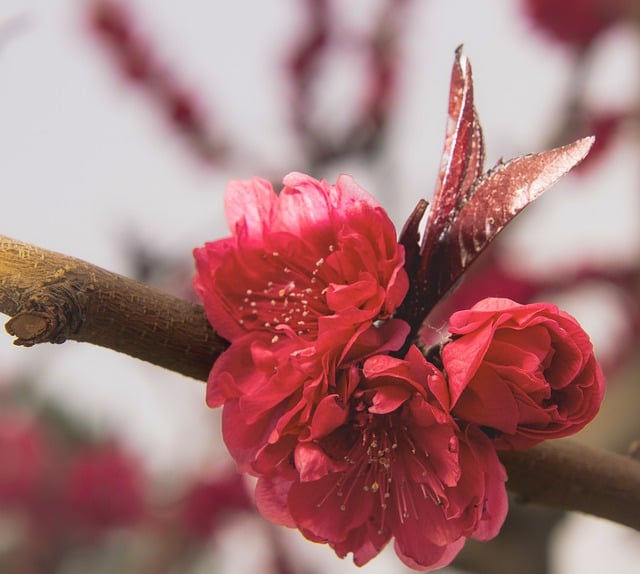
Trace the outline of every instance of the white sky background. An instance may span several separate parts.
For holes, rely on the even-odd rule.
[[[304,25],[295,0],[250,1],[142,0],[128,3],[160,57],[197,91],[214,119],[240,145],[244,158],[225,173],[202,166],[188,151],[147,97],[120,78],[105,50],[87,33],[82,0],[32,1],[0,1],[0,21],[13,30],[0,47],[0,233],[84,259],[126,275],[128,271],[123,254],[126,233],[134,229],[161,250],[187,257],[194,246],[226,234],[221,201],[226,179],[255,175],[280,176],[297,168],[295,144],[285,136],[286,88],[279,62]],[[400,100],[386,164],[375,167],[350,166],[357,179],[379,198],[400,226],[420,196],[432,193],[442,146],[450,71],[455,47],[463,42],[474,69],[476,103],[485,133],[488,163],[544,148],[560,112],[570,64],[568,53],[535,35],[517,11],[517,1],[430,0],[416,2],[406,37]],[[219,452],[218,414],[204,408],[204,386],[105,350],[72,343],[60,347],[14,348],[8,336],[0,336],[0,363],[4,375],[26,369],[38,377],[43,394],[60,400],[100,429],[115,429],[137,453],[146,453],[149,467],[157,473],[194,472]],[[638,148],[628,145],[630,134],[622,137],[603,163],[583,178],[566,179],[516,222],[509,235],[521,265],[546,274],[573,263],[584,253],[603,260],[638,258]],[[618,30],[603,39],[589,95],[598,106],[623,105],[638,97],[639,43],[628,31]],[[582,319],[597,345],[608,338],[598,312],[609,308],[589,301],[570,310]],[[363,26],[375,2],[361,0],[342,4],[347,26]],[[330,92],[349,93],[348,75],[336,78]],[[383,571],[390,564],[381,559],[365,571]],[[398,182],[398,188],[383,190],[380,181]],[[333,180],[337,173],[311,174]],[[334,564],[350,572],[350,562]],[[327,122],[336,115],[327,108]],[[573,572],[565,566],[558,574]]]

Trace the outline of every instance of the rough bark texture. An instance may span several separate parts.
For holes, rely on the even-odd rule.
[[[78,260],[0,236],[0,312],[12,316],[6,325],[7,332],[16,337],[16,344],[28,346],[43,342],[61,343],[67,339],[88,342],[119,351],[199,380],[206,381],[211,366],[228,344],[210,328],[201,306],[173,297],[142,284]],[[501,452],[500,456],[507,469],[509,477],[508,487],[524,501],[594,514],[640,530],[640,461],[566,440],[547,442],[522,452]]]
[[[202,307],[79,260],[0,236],[0,312],[14,317],[6,323],[6,330],[16,338],[15,344],[26,346],[44,342],[61,343],[68,339],[88,342],[115,350],[200,380],[206,380],[212,364],[228,343],[217,336],[207,321]]]

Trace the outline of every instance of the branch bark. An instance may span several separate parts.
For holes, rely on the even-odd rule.
[[[585,445],[573,440],[562,439],[547,441],[525,451],[501,451],[499,455],[508,472],[508,488],[522,501],[587,513],[614,521],[640,531],[640,462],[630,457]]]
[[[15,344],[29,346],[43,342],[61,343],[67,339],[92,343],[124,353],[205,382],[210,368],[228,343],[217,335],[209,325],[201,306],[168,295],[150,287],[79,260],[0,236],[0,312],[12,316],[6,325],[7,332],[16,337]],[[565,439],[545,442],[524,452],[501,452],[500,457],[509,475],[508,488],[524,501],[590,513],[640,530],[640,461]]]
[[[206,381],[211,365],[228,344],[211,329],[201,306],[166,294],[153,288],[77,259],[46,250],[0,235],[0,312],[12,316],[5,326],[7,331],[16,338],[15,345],[30,346],[41,342],[61,343],[68,339],[86,342],[116,350],[196,379]]]

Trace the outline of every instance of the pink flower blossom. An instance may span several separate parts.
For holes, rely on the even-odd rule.
[[[226,404],[223,423],[225,442],[243,471],[263,472],[293,448],[300,430],[307,422],[317,403],[329,390],[337,369],[376,353],[399,349],[404,343],[409,329],[404,321],[388,320],[408,290],[403,247],[398,244],[394,226],[379,204],[348,176],[341,176],[334,186],[294,172],[285,177],[283,191],[277,196],[268,182],[260,179],[230,183],[225,200],[226,212],[232,236],[195,250],[197,270],[194,286],[216,331],[232,343],[216,362],[208,378],[207,401],[210,407]]]
[[[223,434],[226,445],[241,471],[256,474],[268,473],[292,452],[300,437],[307,427],[318,404],[328,395],[336,392],[335,380],[353,365],[358,364],[370,355],[400,349],[408,333],[408,324],[398,320],[389,320],[378,328],[370,328],[341,344],[337,338],[325,337],[314,346],[298,347],[295,341],[287,340],[275,347],[269,337],[248,335],[232,344],[215,363],[210,378],[216,382],[215,390],[225,397],[223,417]]]
[[[487,298],[477,303],[472,309],[455,313],[450,317],[450,331],[454,338],[442,348],[442,361],[448,377],[452,413],[460,419],[483,426],[497,434],[495,441],[498,448],[526,448],[546,439],[570,435],[584,427],[597,413],[604,394],[605,380],[601,369],[595,359],[591,342],[576,320],[550,303],[518,304],[508,299]]]
[[[442,374],[412,346],[405,360],[379,355],[369,358],[361,370],[355,366],[344,372],[334,391],[319,401],[308,428],[294,448],[293,457],[282,460],[276,471],[259,479],[255,499],[262,513],[275,522],[300,529],[307,538],[319,542],[328,542],[341,557],[352,551],[355,564],[362,565],[378,554],[393,536],[397,555],[410,567],[424,570],[446,565],[453,559],[468,537],[486,540],[496,535],[506,515],[507,501],[504,484],[506,476],[489,439],[475,427],[459,428],[438,399],[447,400],[446,382]]]
[[[219,334],[232,342],[248,333],[269,333],[274,342],[287,338],[304,343],[314,341],[326,332],[346,330],[351,334],[367,328],[376,320],[388,318],[402,301],[408,288],[408,279],[403,268],[404,248],[398,245],[393,223],[378,203],[349,176],[340,176],[334,186],[296,172],[285,176],[283,189],[278,196],[268,181],[257,178],[229,183],[225,198],[225,209],[232,236],[195,249],[197,273],[193,284],[205,307],[209,320]]]

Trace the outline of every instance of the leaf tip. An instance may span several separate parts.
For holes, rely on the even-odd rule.
[[[470,74],[470,62],[468,58],[464,53],[464,44],[459,44],[456,49],[455,52],[454,68],[457,67],[464,78]]]
[[[592,135],[580,139],[563,147],[565,150],[574,156],[574,163],[572,167],[575,167],[579,163],[585,159],[595,142],[596,137]]]

